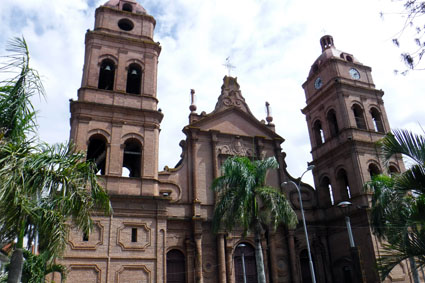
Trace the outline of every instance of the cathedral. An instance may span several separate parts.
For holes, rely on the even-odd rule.
[[[320,39],[321,53],[311,67],[303,87],[307,102],[303,110],[310,135],[312,159],[309,169],[313,170],[315,188],[289,175],[281,146],[285,139],[275,132],[272,116],[260,122],[251,112],[236,78],[225,75],[221,88],[217,88],[217,104],[211,113],[198,113],[195,103],[190,104],[189,124],[181,127],[186,137],[181,143],[181,159],[176,166],[159,171],[158,162],[160,127],[163,114],[157,106],[160,98],[157,94],[157,68],[162,46],[154,40],[155,19],[135,0],[110,0],[96,9],[94,29],[87,31],[85,38],[85,54],[82,81],[77,100],[70,102],[71,140],[97,164],[101,182],[108,192],[113,208],[113,215],[94,215],[95,224],[91,233],[87,235],[76,229],[70,230],[66,251],[60,262],[68,268],[67,282],[232,283],[257,283],[254,236],[237,230],[213,233],[211,224],[216,195],[210,188],[213,180],[221,175],[221,164],[230,156],[244,156],[254,159],[275,157],[280,167],[267,173],[267,184],[277,188],[286,196],[300,220],[296,230],[280,225],[277,230],[265,229],[261,242],[267,282],[334,283],[381,282],[376,267],[380,244],[372,234],[368,218],[370,195],[363,187],[373,174],[404,171],[404,166],[400,157],[394,158],[386,167],[375,142],[384,136],[390,129],[383,101],[383,91],[376,89],[371,76],[371,68],[359,62],[353,55],[336,49],[332,36],[326,35]],[[408,264],[398,265],[384,282],[412,282]],[[304,215],[307,223],[308,239],[302,224]]]

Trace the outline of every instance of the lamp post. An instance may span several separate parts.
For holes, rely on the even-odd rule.
[[[243,278],[243,282],[246,283],[247,283],[246,271],[245,262],[245,256],[243,250],[244,247],[246,247],[246,245],[242,243],[238,245],[240,246],[239,247],[243,248],[242,249],[242,258],[241,256],[242,262]]]
[[[348,201],[343,201],[337,204],[337,205],[341,210],[345,218],[346,225],[349,239],[351,256],[353,260],[355,271],[355,277],[357,277],[356,283],[357,282],[361,283],[366,282],[364,272],[362,268],[360,251],[355,245],[352,231],[350,219],[349,214],[349,210],[352,203]]]
[[[298,184],[292,181],[284,182],[280,186],[287,185],[288,183],[292,183],[296,188],[298,192],[300,207],[303,223],[304,230],[305,234],[307,247],[309,262],[310,271],[312,279],[312,283],[316,283],[316,281],[313,263],[311,253],[309,241],[307,228],[305,218],[302,200],[301,192],[299,186],[301,182],[301,180],[305,173],[313,169],[315,165],[311,165],[307,167],[307,169],[301,176],[298,180]]]
[[[346,225],[349,238],[350,247],[353,248],[355,247],[353,235],[351,226],[350,217],[348,216],[349,208],[352,204],[352,203],[348,201],[345,201],[341,202],[337,205],[341,210],[345,218]]]

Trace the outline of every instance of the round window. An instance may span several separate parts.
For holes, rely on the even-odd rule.
[[[133,22],[128,19],[123,19],[119,20],[118,24],[119,28],[125,31],[130,31],[132,30],[134,26]]]

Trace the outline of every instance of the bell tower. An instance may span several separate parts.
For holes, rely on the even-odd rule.
[[[343,282],[343,278],[350,272],[343,268],[352,268],[349,262],[344,263],[344,258],[350,258],[347,231],[338,227],[345,227],[344,220],[341,210],[336,206],[343,201],[348,201],[352,203],[350,214],[355,241],[362,257],[364,266],[375,266],[375,254],[377,250],[369,225],[367,210],[369,202],[368,195],[364,189],[364,185],[374,174],[403,171],[404,167],[401,158],[392,160],[388,167],[384,166],[382,156],[376,144],[390,129],[382,97],[384,92],[375,88],[371,74],[371,68],[359,62],[353,55],[336,49],[331,35],[325,35],[320,40],[322,52],[312,66],[307,79],[303,86],[306,97],[306,106],[302,111],[306,116],[312,150],[313,163],[315,167],[313,172],[320,214],[320,221],[327,230],[335,282]],[[371,268],[367,268],[365,274],[366,282],[378,282],[378,274]]]
[[[157,108],[157,69],[158,59],[161,49],[159,43],[153,41],[155,21],[136,0],[110,0],[96,10],[94,30],[88,30],[85,37],[85,55],[81,88],[78,91],[78,101],[71,101],[71,138],[79,149],[87,152],[87,158],[95,161],[99,170],[98,174],[104,175],[107,190],[111,194],[140,195],[158,195],[157,181],[158,177],[158,148],[159,128],[163,115]]]

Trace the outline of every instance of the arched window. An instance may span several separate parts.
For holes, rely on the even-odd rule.
[[[377,132],[384,133],[384,129],[382,121],[380,112],[375,108],[371,108],[371,111],[370,111],[372,118],[373,123],[375,131]]]
[[[122,176],[127,177],[140,177],[141,175],[141,164],[142,148],[139,141],[135,139],[130,139],[125,142],[124,148],[123,165]]]
[[[370,175],[371,179],[374,176],[381,174],[380,170],[377,165],[372,163],[372,164],[369,165],[368,168]]]
[[[356,123],[357,128],[362,129],[366,129],[366,125],[364,117],[362,108],[357,104],[354,104],[352,108],[354,116]]]
[[[250,244],[246,243],[242,243],[237,246],[234,254],[235,276],[236,282],[257,283],[257,272],[255,256],[255,250]],[[245,276],[246,281],[243,280]]]
[[[332,136],[334,137],[335,136],[339,133],[339,129],[338,125],[335,111],[332,108],[329,112],[328,110],[327,119],[331,135]]]
[[[337,180],[340,193],[342,200],[346,200],[351,198],[351,192],[347,174],[345,170],[344,169],[340,169],[338,172],[337,176]]]
[[[311,273],[310,269],[308,253],[307,249],[305,249],[300,252],[300,265],[301,269],[302,283],[312,283]],[[313,269],[314,267],[314,260],[313,262]]]
[[[326,193],[328,197],[327,198],[326,204],[329,205],[334,205],[334,201],[333,190],[330,181],[328,177],[324,177],[321,182],[321,186],[320,184],[321,189],[325,190]]]
[[[140,94],[141,87],[142,71],[141,67],[137,64],[134,63],[129,65],[128,69],[127,82],[126,92],[129,93],[136,94]]]
[[[321,123],[318,119],[314,124],[313,128],[314,132],[315,139],[316,141],[316,145],[320,145],[324,143],[325,141],[324,133],[322,127]]]
[[[97,174],[104,175],[105,175],[106,153],[106,139],[101,135],[95,135],[90,138],[88,147],[87,156],[87,160],[91,160],[96,164],[97,168]]]
[[[122,7],[122,10],[125,11],[132,12],[133,8],[131,4],[127,3],[124,3]]]
[[[390,175],[397,174],[399,173],[399,169],[395,166],[394,165],[390,165],[388,168],[389,173]]]
[[[101,64],[100,67],[98,84],[98,88],[101,89],[109,90],[113,90],[115,73],[115,65],[113,61],[109,59],[104,59]]]
[[[185,263],[185,259],[184,254],[180,251],[176,249],[174,249],[167,252],[166,259],[166,268],[167,272],[166,277],[167,283],[185,283],[186,281]]]

